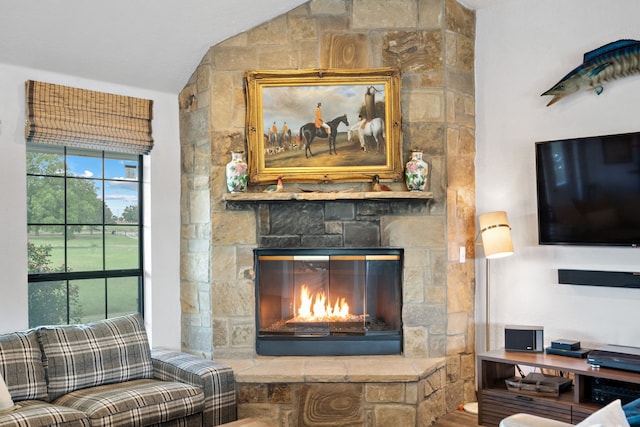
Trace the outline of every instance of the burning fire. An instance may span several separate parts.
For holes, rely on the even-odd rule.
[[[314,297],[310,293],[307,285],[302,285],[300,295],[300,306],[298,310],[298,317],[305,320],[317,321],[337,318],[342,319],[347,319],[350,317],[348,304],[346,302],[345,298],[337,298],[333,306],[328,302],[324,292],[316,293]]]

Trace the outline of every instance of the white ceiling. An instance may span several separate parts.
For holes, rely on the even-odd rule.
[[[0,0],[0,63],[62,73],[95,80],[172,93],[177,93],[182,89],[209,47],[303,4],[306,0]],[[465,6],[475,9],[485,7],[504,0],[461,0]]]
[[[166,92],[177,93],[182,89],[209,47],[281,14],[303,3],[306,0],[0,0],[0,63],[22,66],[103,81]]]

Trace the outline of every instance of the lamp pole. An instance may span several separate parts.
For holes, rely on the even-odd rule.
[[[490,326],[489,322],[490,316],[489,314],[490,310],[490,273],[489,271],[490,267],[490,263],[489,258],[485,258],[485,321],[485,351],[489,352],[490,348]]]

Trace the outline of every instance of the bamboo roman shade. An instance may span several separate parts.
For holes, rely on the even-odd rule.
[[[51,144],[106,151],[126,152],[136,154],[148,154],[153,146],[152,129],[151,125],[153,101],[125,96],[105,93],[30,80],[26,82],[26,95],[27,117],[25,135],[28,142]]]

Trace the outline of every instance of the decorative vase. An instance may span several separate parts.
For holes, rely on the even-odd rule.
[[[422,159],[423,151],[415,150],[411,150],[411,159],[406,163],[405,174],[405,182],[409,191],[424,191],[427,183],[428,171],[428,164]]]
[[[232,157],[230,162],[226,166],[226,182],[228,191],[232,193],[238,193],[243,192],[246,190],[248,178],[247,165],[243,159],[243,152],[232,152]]]

